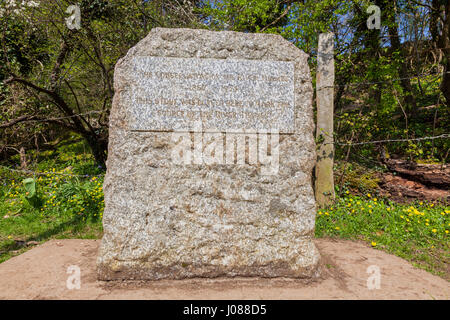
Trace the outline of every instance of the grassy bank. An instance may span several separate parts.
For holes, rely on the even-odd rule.
[[[450,280],[450,274],[448,268],[450,261],[449,241],[450,219],[450,208],[441,204],[417,202],[410,204],[398,204],[385,199],[378,199],[369,193],[364,195],[347,195],[337,199],[334,205],[318,212],[316,223],[316,237],[333,237],[365,241],[374,248],[386,251],[408,260],[416,266]]]
[[[12,166],[0,166],[0,263],[23,252],[35,244],[54,238],[100,238],[102,234],[102,217],[104,206],[102,186],[104,170],[96,165],[83,142],[68,143],[75,138],[71,136],[67,142],[62,141],[58,149],[29,155],[36,163],[27,169],[36,173],[31,173],[20,171]],[[318,211],[316,226],[316,237],[335,237],[365,241],[374,248],[386,251],[408,260],[417,266],[445,278],[450,279],[448,267],[450,256],[449,252],[450,208],[441,204],[416,202],[408,205],[394,203],[386,199],[378,199],[374,194],[354,195],[348,193],[336,200],[335,204],[327,209]],[[22,182],[26,177],[35,179],[38,201],[31,201]]]
[[[95,165],[91,155],[87,151],[83,142],[63,144],[55,151],[48,151],[42,152],[38,155],[29,155],[36,159],[36,164],[28,170],[36,173],[31,173],[20,171],[13,171],[1,165],[0,170],[0,263],[15,255],[19,254],[30,248],[30,244],[35,244],[53,238],[101,238],[102,230],[101,221],[104,207],[102,186],[103,180],[103,169]],[[22,180],[30,177],[34,179],[37,197],[30,200]]]

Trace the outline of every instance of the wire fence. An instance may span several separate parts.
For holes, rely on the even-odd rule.
[[[448,72],[425,73],[409,77],[395,78],[382,81],[364,82],[354,82],[340,85],[340,84],[325,86],[318,87],[317,90],[319,90],[327,88],[344,88],[350,86],[358,86],[369,85],[382,84],[384,83],[389,84],[392,82],[400,81],[405,80],[409,80],[419,78],[423,78],[434,75],[438,75],[440,76],[446,74],[450,74],[450,71],[446,71]]]
[[[397,139],[389,139],[369,141],[359,142],[341,142],[332,137],[334,141],[319,143],[317,144],[332,144],[342,146],[352,146],[373,144],[390,143],[399,142],[418,141],[440,139],[446,139],[450,138],[450,134],[447,133],[436,136],[431,136],[415,138]],[[426,73],[413,76],[391,79],[383,81],[365,82],[356,82],[339,85],[339,84],[328,86],[323,86],[315,90],[343,87],[354,86],[372,85],[386,83],[390,83],[394,81],[398,81],[422,78],[434,75],[439,75],[450,74],[450,71],[446,72],[436,73]],[[88,178],[102,176],[105,174],[103,173],[95,175],[66,173],[60,172],[41,172],[23,169],[15,169],[0,165],[0,167],[10,171],[25,174],[29,174],[35,176],[52,176],[52,175],[73,177]],[[33,121],[37,122],[42,121],[51,121],[68,119],[88,115],[105,113],[107,110],[101,111],[95,110],[66,116],[56,117],[44,119],[27,119],[20,122],[29,122]],[[325,135],[330,136],[324,133]]]
[[[383,143],[398,142],[419,141],[428,140],[441,139],[450,138],[450,134],[440,134],[442,135],[435,136],[431,136],[415,138],[397,139],[391,139],[379,140],[360,142],[351,143],[347,142],[341,142],[337,141],[322,143],[325,144],[334,144],[344,146],[353,146],[357,145],[376,144]]]
[[[53,175],[60,176],[77,177],[86,178],[90,178],[95,177],[104,176],[104,173],[96,174],[97,175],[80,174],[76,174],[60,172],[52,172],[54,171],[44,172],[35,171],[24,169],[16,169],[10,168],[6,166],[0,165],[0,167],[9,171],[16,172],[24,174],[29,174],[35,176],[55,176]]]
[[[11,126],[11,123],[15,124],[19,123],[28,122],[45,122],[61,120],[67,119],[84,116],[94,114],[101,114],[106,112],[106,110],[104,111],[100,111],[95,110],[87,112],[69,115],[68,116],[54,117],[47,118],[43,119],[39,119],[33,118],[35,115],[31,116],[28,118],[12,120],[11,122],[4,123],[0,123],[0,128],[5,128]]]
[[[431,136],[415,138],[401,139],[390,139],[359,142],[352,143],[335,141],[331,142],[325,142],[322,144],[333,144],[343,146],[351,146],[372,144],[389,143],[398,142],[419,141],[439,139],[450,139],[450,134],[442,134],[437,136]],[[51,171],[47,172],[41,172],[23,169],[16,169],[10,168],[6,166],[0,165],[0,169],[1,168],[14,172],[25,174],[29,174],[35,176],[55,176],[53,175],[62,176],[77,177],[84,178],[88,178],[104,176],[106,173],[95,174],[97,175],[80,174],[76,174],[60,172],[55,172]]]
[[[83,113],[76,114],[68,116],[59,117],[46,119],[47,120],[51,120],[51,121],[67,119],[76,117],[88,115],[93,114],[100,114],[106,112],[104,111],[99,111],[93,110],[95,111],[91,111]]]
[[[318,90],[329,88],[344,88],[350,86],[355,86],[372,85],[385,83],[387,84],[393,82],[405,80],[409,80],[419,78],[423,78],[434,75],[438,75],[440,76],[446,74],[450,74],[450,70],[446,72],[437,73],[424,73],[409,77],[395,78],[382,81],[364,82],[353,82],[345,84],[338,84],[326,86],[322,86],[315,89]],[[80,113],[67,116],[56,117],[43,119],[26,119],[19,122],[43,122],[61,120],[67,119],[94,114],[102,114],[108,112],[105,110],[102,111],[94,110],[83,113]],[[2,127],[0,123],[0,128]]]

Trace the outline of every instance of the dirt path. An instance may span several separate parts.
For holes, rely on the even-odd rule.
[[[247,278],[223,279],[192,279],[188,280],[117,283],[101,282],[96,280],[95,263],[99,240],[53,240],[0,264],[0,299],[450,299],[450,283],[443,279],[411,266],[408,262],[399,258],[371,248],[362,243],[339,240],[320,239],[315,240],[323,257],[323,266],[322,279],[309,283],[300,280],[286,279],[251,279]],[[79,265],[81,272],[81,289],[67,290],[66,281],[69,276],[66,272],[69,265]],[[367,289],[367,268],[371,265],[377,265],[381,272],[381,288],[372,290]]]

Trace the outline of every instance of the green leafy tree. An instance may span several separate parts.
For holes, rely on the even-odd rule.
[[[151,28],[159,26],[200,26],[190,4],[186,1],[182,3],[178,1],[84,0],[80,2],[81,24],[80,28],[68,28],[66,21],[70,14],[65,11],[73,2],[58,0],[43,0],[35,2],[9,1],[0,5],[2,15],[0,19],[2,48],[0,66],[1,94],[5,96],[5,102],[2,106],[2,116],[0,129],[7,134],[2,135],[2,145],[14,149],[34,138],[36,143],[47,138],[47,132],[53,132],[53,138],[65,131],[71,131],[80,134],[91,148],[93,156],[100,165],[105,165],[108,134],[107,127],[108,114],[114,93],[113,82],[114,67],[118,59],[126,54],[131,47],[148,34]]]

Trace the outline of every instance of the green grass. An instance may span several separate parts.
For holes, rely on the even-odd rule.
[[[28,242],[42,242],[54,238],[100,238],[102,233],[102,225],[101,221],[104,207],[102,187],[103,179],[103,170],[96,166],[91,156],[83,146],[83,142],[64,144],[55,151],[45,151],[36,156],[39,161],[31,170],[39,174],[26,174],[9,170],[4,167],[0,167],[0,263],[29,249]],[[28,200],[26,191],[22,183],[24,178],[35,178],[38,201],[33,203]]]
[[[35,166],[30,169],[42,174],[36,176],[12,171],[0,166],[0,263],[31,248],[23,245],[30,241],[42,242],[54,238],[100,238],[102,234],[102,225],[101,221],[104,207],[102,186],[104,170],[96,166],[83,141],[77,142],[63,141],[57,150],[42,152],[31,156],[36,160]],[[387,251],[410,261],[415,265],[446,279],[450,279],[448,267],[450,257],[449,252],[450,208],[441,204],[415,202],[408,205],[392,203],[387,199],[376,199],[373,194],[357,195],[346,194],[336,200],[334,205],[318,212],[316,223],[316,237],[334,237],[365,241],[375,249]],[[36,180],[37,191],[41,204],[33,206],[26,198],[26,191],[22,184],[23,179],[32,177]]]
[[[449,241],[450,219],[450,208],[441,204],[417,202],[405,205],[390,202],[388,199],[378,199],[369,194],[362,196],[348,194],[345,196],[337,199],[334,205],[323,210],[319,210],[316,221],[316,237],[336,237],[345,239],[362,240],[366,242],[374,248],[388,252],[410,261],[413,265],[450,280],[448,265],[450,261]]]

